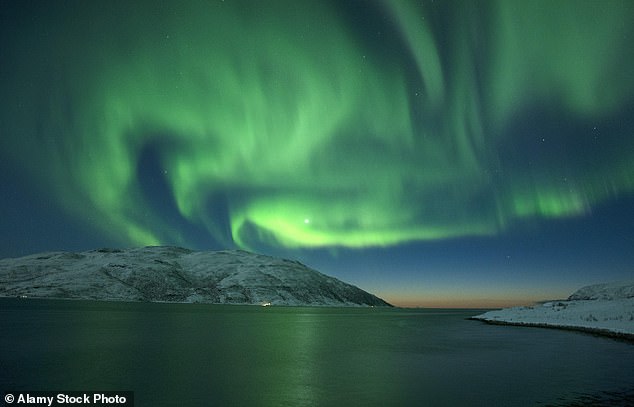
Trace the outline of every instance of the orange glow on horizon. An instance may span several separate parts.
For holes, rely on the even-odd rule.
[[[401,298],[392,300],[386,299],[390,304],[398,307],[409,308],[502,308],[518,306],[526,306],[533,305],[538,301],[534,299],[489,299],[467,298],[460,299],[458,298],[431,299],[407,299]]]
[[[556,295],[556,293],[544,293],[540,294],[528,293],[516,293],[520,295],[509,295],[509,293],[497,293],[493,294],[485,293],[427,293],[409,293],[405,294],[389,293],[385,293],[379,296],[394,306],[406,308],[504,308],[518,306],[530,306],[543,301],[567,298],[567,295]]]
[[[458,283],[451,285],[434,286],[430,285],[417,287],[416,284],[412,284],[405,290],[395,287],[382,290],[378,289],[373,292],[394,306],[406,308],[482,308],[494,309],[521,306],[530,306],[546,301],[561,300],[566,298],[576,290],[567,286],[543,285],[511,285],[492,282],[488,284],[477,284],[470,285],[462,283]]]

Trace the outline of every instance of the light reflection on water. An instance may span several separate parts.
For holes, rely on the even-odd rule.
[[[531,328],[492,326],[464,319],[480,312],[472,310],[416,310],[365,308],[300,308],[131,303],[0,299],[0,390],[134,390],[136,405],[178,405],[335,406],[343,405],[384,406],[422,405],[445,406],[543,406],[602,405],[599,397],[631,397],[634,386],[634,345],[572,332]]]

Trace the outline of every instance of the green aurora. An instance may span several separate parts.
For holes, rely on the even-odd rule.
[[[2,34],[1,93],[5,95],[0,117],[2,159],[13,162],[53,195],[66,210],[122,242],[134,245],[172,244],[191,245],[191,238],[152,205],[152,197],[144,192],[139,167],[141,157],[151,146],[172,195],[161,198],[173,202],[182,220],[205,227],[211,240],[246,248],[264,245],[289,248],[343,247],[362,248],[457,237],[499,235],[520,221],[588,215],[595,206],[634,191],[634,126],[619,120],[634,103],[634,1],[550,1],[420,2],[228,1],[45,2],[32,9],[4,10]]]

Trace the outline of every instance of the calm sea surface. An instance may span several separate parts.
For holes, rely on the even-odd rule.
[[[546,329],[488,325],[464,319],[481,312],[474,310],[419,310],[364,308],[309,308],[133,303],[0,299],[0,392],[11,390],[98,390],[135,391],[135,406],[462,406],[633,405],[634,401],[634,344],[578,333]]]

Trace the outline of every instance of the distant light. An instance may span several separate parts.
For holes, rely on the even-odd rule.
[[[307,224],[311,223],[310,222],[310,219],[306,218],[305,220],[304,218],[304,223]]]

